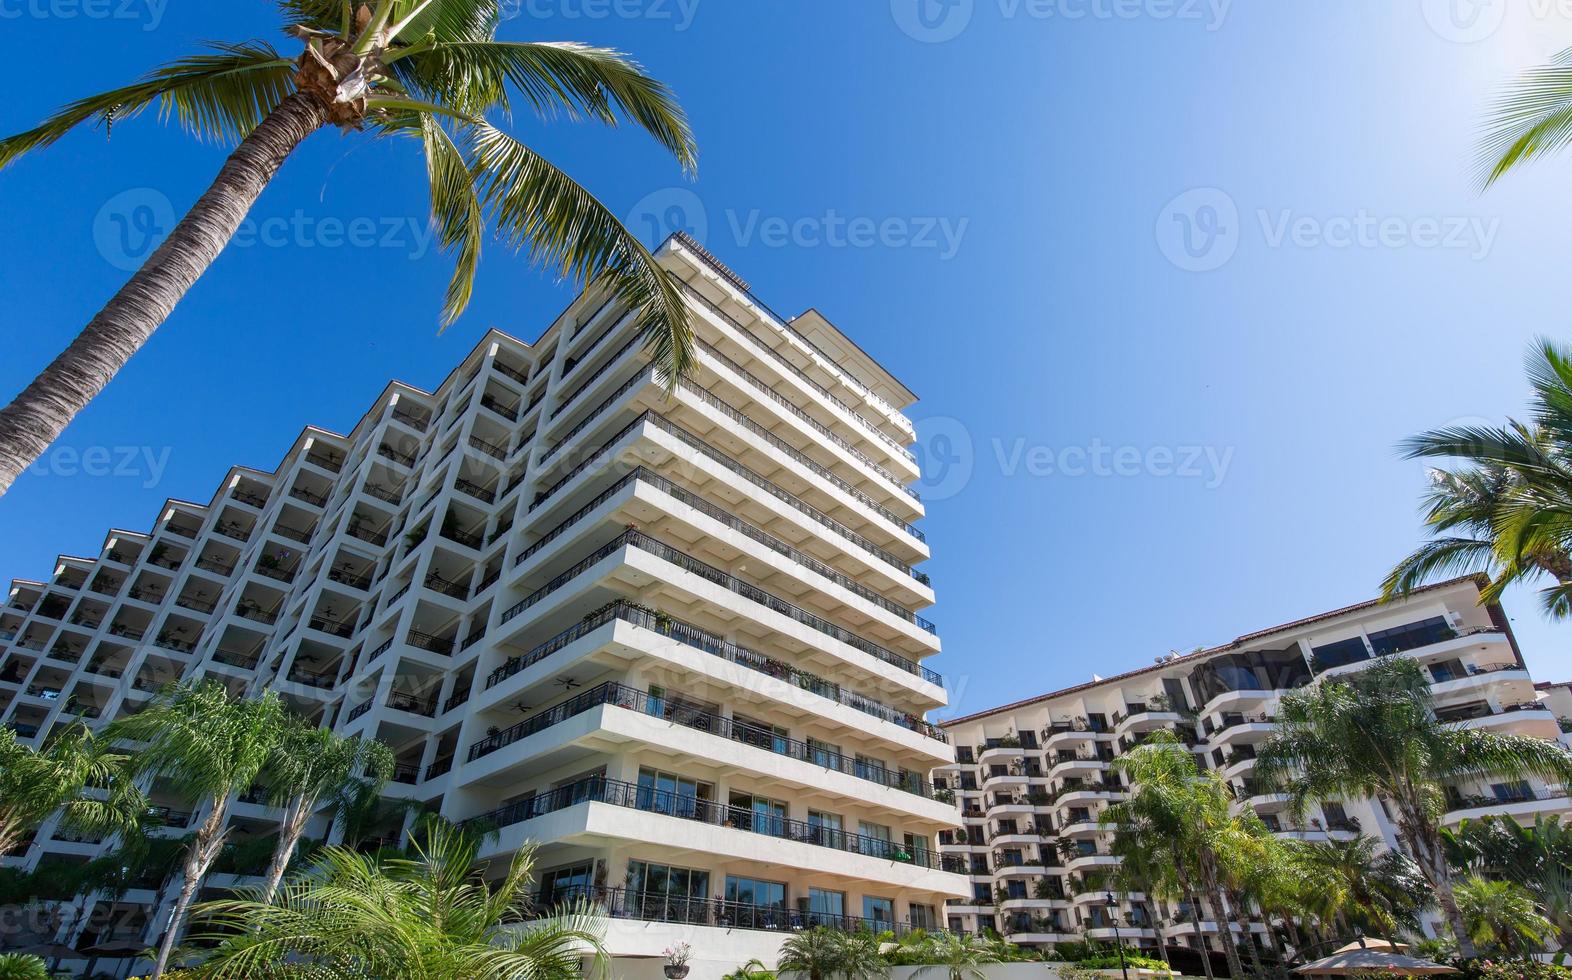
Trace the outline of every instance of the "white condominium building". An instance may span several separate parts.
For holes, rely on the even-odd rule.
[[[1126,786],[1111,764],[1153,730],[1170,729],[1189,747],[1201,765],[1220,772],[1235,789],[1236,806],[1252,806],[1271,829],[1284,836],[1319,839],[1372,835],[1396,847],[1396,826],[1380,802],[1364,799],[1326,801],[1300,822],[1292,818],[1284,794],[1258,795],[1250,780],[1257,746],[1273,733],[1276,708],[1283,693],[1327,678],[1359,671],[1377,656],[1398,655],[1417,661],[1432,681],[1439,717],[1460,726],[1485,727],[1555,740],[1572,724],[1572,699],[1565,684],[1545,689],[1562,700],[1540,699],[1500,606],[1479,604],[1480,581],[1465,578],[1425,588],[1394,604],[1364,603],[1247,635],[1220,647],[1161,657],[1151,666],[943,723],[956,747],[956,762],[935,773],[935,786],[960,809],[965,830],[940,835],[945,868],[970,876],[970,896],[949,903],[946,923],[955,930],[995,930],[1026,946],[1042,946],[1065,940],[1122,938],[1145,947],[1196,945],[1189,909],[1142,894],[1112,891],[1107,877],[1120,860],[1109,852],[1113,834],[1098,821],[1104,807],[1123,798]],[[1494,812],[1531,822],[1538,813],[1564,815],[1571,809],[1563,786],[1514,781],[1453,786],[1446,824]],[[1218,923],[1207,921],[1202,932],[1216,951]],[[1249,924],[1258,942],[1265,926],[1256,917]]]
[[[605,907],[618,977],[659,976],[663,947],[691,942],[695,979],[719,975],[755,955],[771,963],[786,934],[816,923],[842,929],[943,927],[945,901],[971,893],[966,876],[941,869],[937,836],[958,823],[951,803],[935,798],[928,773],[954,759],[947,737],[924,716],[946,702],[940,676],[923,664],[941,645],[921,611],[935,600],[926,575],[911,421],[901,412],[915,396],[816,311],[785,321],[755,300],[744,281],[681,235],[657,253],[682,282],[697,338],[697,369],[669,393],[625,308],[591,288],[531,345],[492,331],[433,393],[394,382],[347,435],[308,428],[272,472],[234,468],[208,503],[170,501],[150,532],[113,531],[96,557],[62,557],[51,581],[16,581],[0,614],[0,721],[32,740],[77,717],[99,722],[133,710],[177,678],[218,677],[237,691],[275,690],[323,726],[388,743],[399,763],[389,794],[498,831],[485,852],[501,859],[527,841],[538,841],[538,906],[586,896]],[[60,926],[63,942],[156,939],[162,882],[151,882]],[[114,843],[81,839],[49,822],[8,864],[83,860]],[[231,830],[240,841],[273,833],[278,818],[251,793],[236,802]],[[173,836],[196,824],[191,802],[154,789],[159,814]],[[400,838],[414,818],[393,807],[360,847]]]

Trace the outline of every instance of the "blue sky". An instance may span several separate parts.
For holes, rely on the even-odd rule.
[[[520,119],[513,126],[642,229],[688,226],[784,314],[816,306],[918,392],[940,625],[958,710],[979,709],[1373,595],[1384,570],[1417,541],[1422,466],[1394,458],[1394,443],[1421,428],[1521,411],[1523,352],[1534,334],[1568,335],[1572,158],[1541,165],[1480,196],[1469,180],[1470,141],[1493,85],[1572,43],[1552,4],[1501,0],[1332,0],[1302,5],[1245,0],[1011,0],[902,0],[518,0],[505,37],[585,40],[628,49],[676,88],[693,119],[703,158],[694,184],[641,135]],[[44,577],[58,553],[93,552],[108,526],[147,527],[165,496],[206,499],[231,462],[271,468],[304,423],[347,429],[390,377],[431,387],[490,325],[532,339],[571,293],[497,247],[488,252],[471,312],[440,335],[436,316],[448,268],[426,239],[421,161],[413,149],[326,132],[303,146],[256,207],[257,229],[226,252],[134,362],[70,429],[49,461],[0,500],[0,574]],[[210,181],[224,156],[146,118],[76,136],[0,174],[8,230],[0,244],[1,396],[8,397],[56,354],[122,282],[145,217],[186,208]],[[210,38],[280,37],[269,4],[255,0],[0,0],[0,49],[19,84],[0,107],[0,131],[20,131],[67,98],[119,83]],[[1512,595],[1508,610],[1540,677],[1572,679],[1567,627],[1542,622],[1531,595]],[[75,455],[106,448],[90,476]],[[345,240],[357,220],[376,242]]]

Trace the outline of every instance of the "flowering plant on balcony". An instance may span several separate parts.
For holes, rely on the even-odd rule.
[[[663,952],[666,966],[677,968],[685,967],[691,958],[691,947],[686,942],[680,942],[675,945],[667,948]]]

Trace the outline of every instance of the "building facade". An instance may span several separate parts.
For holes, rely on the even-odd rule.
[[[1197,946],[1189,908],[1140,893],[1119,891],[1108,878],[1120,862],[1110,851],[1113,833],[1098,822],[1104,807],[1123,798],[1126,786],[1113,763],[1152,731],[1171,730],[1206,768],[1219,771],[1234,789],[1236,807],[1251,806],[1277,834],[1306,840],[1376,835],[1390,848],[1398,843],[1395,824],[1378,800],[1326,801],[1299,821],[1288,811],[1286,795],[1259,793],[1250,780],[1257,747],[1274,731],[1274,715],[1282,694],[1325,678],[1360,671],[1378,656],[1399,655],[1419,662],[1432,682],[1439,717],[1460,726],[1481,727],[1566,741],[1562,731],[1572,725],[1572,700],[1563,684],[1537,691],[1500,606],[1479,604],[1480,583],[1470,577],[1428,587],[1393,605],[1366,603],[1241,637],[1224,646],[1160,658],[1152,666],[943,723],[956,747],[956,762],[934,773],[941,795],[955,799],[965,828],[940,836],[945,867],[970,877],[971,895],[950,902],[945,918],[953,930],[996,930],[1019,944],[1037,947],[1070,940],[1122,938],[1140,946]],[[1528,781],[1453,786],[1446,824],[1489,813],[1506,814],[1530,822],[1539,814],[1567,815],[1567,787]],[[1219,950],[1216,921],[1203,922],[1208,946]],[[1258,919],[1249,925],[1259,941],[1265,927]],[[1562,701],[1541,699],[1555,687]]]
[[[927,576],[907,407],[915,397],[817,312],[782,320],[698,244],[679,236],[658,250],[693,311],[698,368],[669,391],[625,308],[591,288],[530,345],[493,331],[433,393],[394,382],[348,435],[308,428],[273,472],[234,468],[206,504],[171,500],[150,532],[113,531],[96,557],[62,557],[51,581],[16,581],[0,614],[0,722],[34,741],[77,717],[95,724],[133,710],[174,679],[218,678],[236,691],[278,690],[296,710],[342,733],[383,740],[399,761],[388,795],[498,830],[485,854],[500,858],[535,840],[540,906],[586,895],[607,908],[618,976],[659,976],[660,950],[678,940],[694,945],[696,977],[714,976],[756,955],[771,963],[784,934],[815,922],[848,929],[942,926],[945,900],[971,892],[966,877],[943,869],[936,837],[957,823],[950,802],[935,798],[928,773],[954,758],[945,734],[924,717],[946,701],[941,678],[923,663],[940,649],[934,626],[918,613],[935,600]],[[65,941],[153,940],[173,891],[148,882],[97,913],[60,926]],[[86,860],[114,843],[82,839],[49,822],[9,864]],[[235,802],[231,828],[238,841],[273,833],[278,818],[251,792]],[[199,822],[191,802],[154,788],[156,811],[174,836]],[[414,818],[392,806],[362,847],[399,839]]]

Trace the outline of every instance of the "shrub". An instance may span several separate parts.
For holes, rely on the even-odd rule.
[[[1572,980],[1572,969],[1538,961],[1478,959],[1456,963],[1462,974],[1468,980]]]
[[[0,980],[48,980],[49,974],[45,961],[36,956],[17,954],[0,954]]]

